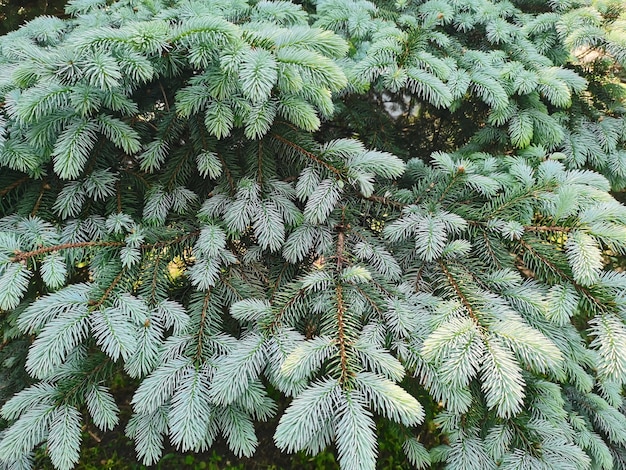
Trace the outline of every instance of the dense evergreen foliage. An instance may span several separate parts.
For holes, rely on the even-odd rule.
[[[0,39],[0,318],[4,432],[0,432],[0,468],[31,469],[33,450],[43,444],[56,469],[70,469],[78,462],[82,423],[86,420],[105,431],[121,424],[110,382],[121,373],[137,384],[126,432],[144,464],[158,462],[166,439],[181,451],[205,451],[221,435],[236,455],[253,455],[258,442],[253,424],[281,414],[274,438],[280,450],[315,453],[334,445],[342,469],[373,469],[377,454],[376,420],[390,420],[405,437],[406,460],[417,468],[482,469],[626,469],[626,274],[610,268],[609,257],[626,254],[626,209],[611,194],[626,187],[625,89],[616,77],[626,60],[626,9],[620,0],[396,0],[317,0],[298,5],[284,1],[206,0],[71,0],[67,19],[40,17]]]

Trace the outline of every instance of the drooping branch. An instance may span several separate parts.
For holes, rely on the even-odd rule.
[[[347,342],[345,330],[345,321],[344,317],[346,312],[346,308],[343,296],[343,286],[341,282],[337,282],[335,291],[336,295],[337,311],[338,338],[337,338],[339,350],[341,374],[340,382],[343,384],[347,379],[349,374],[347,350]],[[344,226],[342,225],[337,227],[338,233],[336,254],[337,262],[337,275],[340,275],[344,259],[345,239]]]
[[[233,176],[229,168],[228,167],[224,158],[219,152],[215,152],[220,162],[225,175],[226,176],[232,193],[234,193],[236,188],[236,185],[234,181]]]
[[[259,140],[257,146],[257,183],[261,186],[263,182],[263,153],[264,149],[263,144],[263,140]]]
[[[341,283],[337,283],[336,288],[337,312],[338,334],[338,342],[340,359],[341,375],[340,382],[344,384],[349,374],[348,365],[348,361],[346,343],[345,324],[344,317],[346,308],[343,298],[343,287]]]
[[[204,296],[201,313],[201,317],[197,335],[197,344],[195,357],[195,361],[200,362],[202,358],[203,348],[203,342],[205,334],[205,325],[207,313],[209,308],[212,292],[209,288],[206,292]]]
[[[12,183],[8,186],[0,191],[0,197],[4,196],[14,189],[18,187],[29,180],[30,179],[29,175],[19,179]]]
[[[159,81],[158,84],[163,98],[166,111],[170,112],[170,107],[166,92],[161,81]]]

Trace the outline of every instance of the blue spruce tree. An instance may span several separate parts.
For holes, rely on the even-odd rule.
[[[225,0],[70,0],[66,19],[43,16],[0,38],[0,318],[4,431],[0,431],[0,469],[30,469],[34,450],[43,445],[57,470],[70,470],[80,460],[81,424],[87,419],[104,432],[123,424],[143,464],[158,463],[166,440],[182,452],[208,450],[221,435],[235,455],[252,457],[258,444],[254,423],[276,417],[275,445],[283,451],[315,454],[334,445],[342,470],[374,470],[377,460],[376,421],[394,422],[403,436],[407,462],[420,469],[626,469],[626,277],[610,260],[626,253],[626,208],[613,197],[626,187],[626,90],[618,78],[626,61],[626,6],[620,0],[375,0],[316,0],[308,2]],[[122,424],[111,384],[121,373],[136,383],[130,421]]]

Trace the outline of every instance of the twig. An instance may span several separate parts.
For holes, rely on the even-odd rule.
[[[122,241],[90,241],[86,242],[67,243],[39,248],[35,250],[25,252],[25,251],[16,250],[13,257],[9,260],[12,262],[19,262],[24,261],[38,255],[69,249],[73,249],[89,247],[118,247],[127,245]],[[198,235],[200,231],[193,231],[170,240],[157,242],[150,244],[143,244],[139,247],[143,249],[151,249],[168,246],[170,245]]]
[[[380,203],[384,205],[388,205],[399,208],[404,208],[407,204],[402,203],[398,201],[393,200],[386,197],[373,195],[369,196],[365,196],[363,193],[357,192],[360,198],[374,202]]]
[[[14,255],[11,259],[12,262],[21,262],[38,255],[69,249],[89,247],[121,246],[125,246],[125,242],[116,242],[91,241],[85,242],[69,243],[44,247],[27,252],[16,250]]]
[[[161,91],[164,100],[165,106],[167,111],[170,111],[170,108],[166,93],[162,84],[160,80],[159,83],[159,87]]]

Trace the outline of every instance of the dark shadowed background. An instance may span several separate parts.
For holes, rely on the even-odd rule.
[[[39,15],[46,15],[63,16],[65,0],[34,0],[30,1],[18,0],[0,0],[0,36],[8,32],[15,29],[27,21]]]

